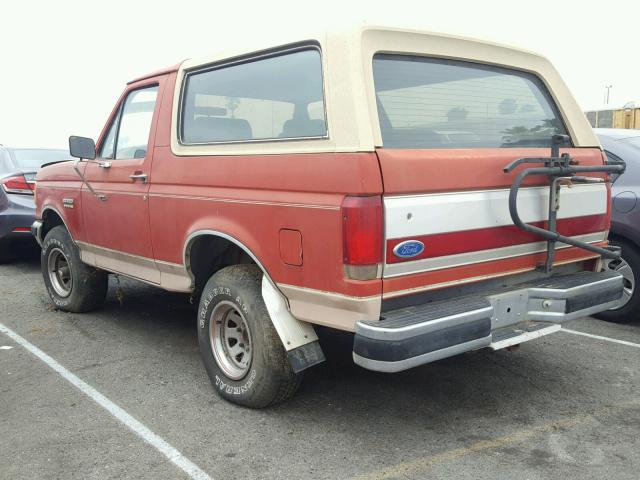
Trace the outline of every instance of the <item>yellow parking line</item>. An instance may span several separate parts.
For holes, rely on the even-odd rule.
[[[465,447],[456,448],[395,465],[354,477],[353,480],[381,480],[394,478],[399,478],[425,470],[434,465],[446,463],[471,454],[499,448],[518,443],[541,434],[552,432],[564,428],[569,428],[594,422],[596,416],[609,415],[630,408],[640,407],[640,400],[602,408],[590,414],[581,414],[562,420],[551,422],[492,439],[477,442]]]

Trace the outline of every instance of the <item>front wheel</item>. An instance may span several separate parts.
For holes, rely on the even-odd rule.
[[[220,270],[208,280],[201,297],[198,316],[198,336],[200,351],[205,367],[216,392],[228,401],[252,408],[262,408],[281,402],[294,394],[301,380],[301,374],[294,373],[289,363],[286,352],[269,316],[261,294],[262,271],[256,265],[235,265]]]
[[[45,285],[50,297],[57,308],[64,311],[79,313],[94,310],[100,307],[104,302],[108,287],[108,277],[106,272],[94,268],[81,261],[78,249],[64,226],[56,226],[47,233],[43,242],[41,260],[41,267]]]
[[[622,247],[622,255],[620,260],[604,261],[605,268],[620,273],[623,277],[623,294],[618,304],[610,309],[595,315],[599,319],[617,322],[631,322],[640,320],[640,295],[637,286],[640,275],[640,253],[638,247],[626,241],[620,240],[610,241],[610,245]]]

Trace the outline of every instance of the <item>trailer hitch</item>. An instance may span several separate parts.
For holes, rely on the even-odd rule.
[[[547,257],[545,263],[539,267],[546,273],[551,272],[555,255],[556,243],[559,242],[581,248],[598,254],[605,258],[614,259],[620,258],[620,249],[616,247],[607,247],[603,248],[559,234],[557,230],[557,214],[560,204],[560,192],[562,184],[587,183],[604,183],[602,178],[575,175],[582,173],[601,172],[611,174],[622,174],[625,170],[625,165],[580,166],[567,152],[560,155],[560,147],[568,142],[568,135],[553,135],[551,142],[551,157],[526,157],[515,160],[504,167],[503,171],[508,174],[521,164],[543,164],[539,167],[527,168],[518,173],[510,189],[509,200],[509,210],[512,220],[516,226],[525,231],[538,235],[547,241]],[[548,230],[525,223],[520,217],[517,208],[517,195],[523,181],[528,175],[547,175],[550,183],[548,214]]]

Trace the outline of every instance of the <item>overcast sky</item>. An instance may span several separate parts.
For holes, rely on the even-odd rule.
[[[0,143],[15,146],[65,147],[70,134],[96,138],[127,81],[148,72],[221,49],[230,44],[261,43],[270,47],[269,37],[285,31],[302,36],[339,24],[359,23],[395,25],[481,38],[522,47],[542,53],[553,62],[584,109],[598,108],[604,104],[605,86],[612,85],[610,104],[618,107],[631,100],[640,101],[640,64],[638,50],[640,35],[640,0],[577,1],[419,0],[352,1],[348,0],[283,1],[277,0],[249,2],[240,0],[110,1],[3,1],[0,34]]]

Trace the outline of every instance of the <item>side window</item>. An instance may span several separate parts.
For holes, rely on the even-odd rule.
[[[383,146],[393,148],[472,148],[549,147],[552,135],[567,133],[553,101],[542,82],[535,75],[515,70],[463,61],[446,60],[408,55],[375,54],[373,61],[374,81]]]
[[[115,159],[145,158],[146,154],[150,131],[151,124],[156,102],[158,86],[133,91],[127,96],[120,115],[119,126],[117,134],[115,152]]]
[[[97,158],[110,159],[114,159],[115,139],[120,116],[120,110],[118,110],[117,114],[112,122],[104,141],[103,142],[99,153]]]
[[[243,63],[190,73],[186,76],[182,101],[180,137],[183,143],[192,144],[315,137],[327,136],[324,108],[321,59],[319,50],[307,49]]]

